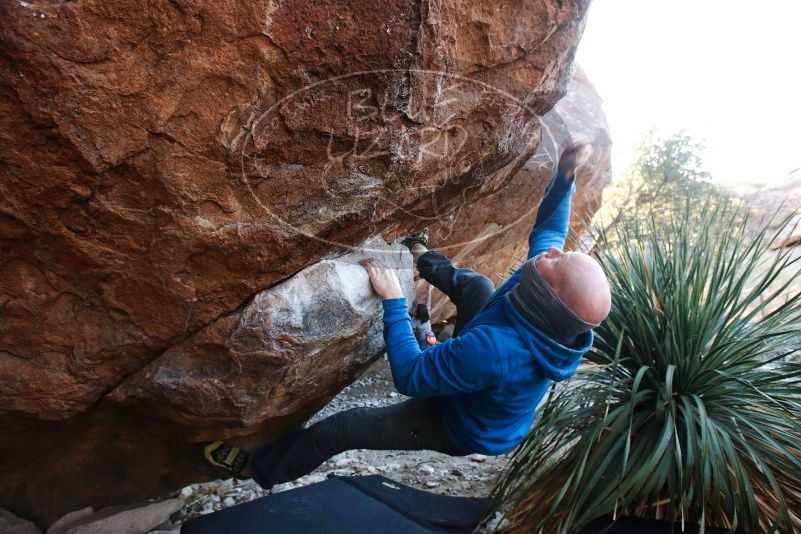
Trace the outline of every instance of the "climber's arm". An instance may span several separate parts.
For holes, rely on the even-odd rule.
[[[571,201],[575,188],[575,173],[569,176],[564,175],[557,171],[547,188],[545,195],[540,205],[535,222],[528,238],[529,248],[527,259],[531,259],[539,253],[547,251],[551,247],[563,249],[568,232],[570,217]],[[493,297],[498,297],[511,290],[518,281],[519,277],[519,270],[518,270],[497,289]]]
[[[384,339],[395,386],[400,393],[411,396],[436,396],[478,391],[499,383],[503,376],[502,363],[487,332],[481,328],[475,328],[459,336],[421,351],[412,331],[406,297],[382,300],[384,311]]]
[[[586,138],[576,137],[569,140],[559,160],[555,174],[547,188],[543,199],[538,209],[536,220],[528,239],[529,245],[528,260],[552,247],[563,249],[568,232],[570,217],[571,200],[575,190],[575,173],[577,168],[587,162],[593,151],[592,146]],[[505,282],[501,286],[493,296],[493,299],[501,296],[511,290],[519,279],[519,269]]]
[[[552,247],[563,249],[568,233],[569,227],[572,197],[575,191],[575,172],[570,177],[557,172],[552,179],[541,202],[534,225],[528,239],[529,245],[528,260]]]

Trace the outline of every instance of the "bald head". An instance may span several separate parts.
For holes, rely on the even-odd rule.
[[[565,252],[553,247],[546,252],[537,256],[534,260],[535,267],[554,292],[570,310],[580,318],[588,323],[599,324],[605,319],[611,309],[611,294],[608,282],[602,268],[598,262],[587,254],[576,252]]]

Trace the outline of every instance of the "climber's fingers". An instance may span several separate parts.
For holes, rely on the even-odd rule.
[[[388,267],[378,260],[373,258],[368,258],[359,262],[365,269],[369,276],[374,289],[382,299],[387,299],[404,297],[398,277],[394,270]]]
[[[375,258],[367,258],[359,261],[364,266],[369,266],[367,265],[377,268],[389,268],[379,260]]]
[[[593,148],[590,139],[585,136],[577,136],[572,137],[568,140],[565,148],[560,157],[559,164],[559,172],[567,177],[572,177],[575,170],[585,164],[589,159],[593,152]]]

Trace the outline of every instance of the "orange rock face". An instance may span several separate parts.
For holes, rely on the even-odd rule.
[[[364,362],[346,367],[328,357],[314,396],[271,399],[280,404],[249,418],[219,416],[198,432],[203,407],[191,406],[195,419],[153,403],[167,388],[145,401],[129,387],[136,376],[138,391],[154,391],[142,369],[247,304],[258,294],[319,261],[375,235],[393,237],[416,228],[432,213],[443,221],[484,196],[502,194],[539,145],[542,133],[538,118],[564,95],[589,0],[533,0],[507,3],[376,1],[326,3],[289,0],[285,2],[150,2],[5,2],[0,12],[0,282],[0,505],[42,523],[90,503],[96,507],[155,496],[200,478],[192,444],[216,434],[267,438],[307,417],[358,372]],[[266,373],[262,389],[304,380],[301,368],[291,373]],[[197,359],[198,370],[216,364],[211,357]],[[353,338],[347,338],[342,350],[353,350]]]

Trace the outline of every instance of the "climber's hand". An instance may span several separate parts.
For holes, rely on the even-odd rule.
[[[369,276],[374,289],[382,299],[391,299],[404,297],[398,277],[394,270],[386,266],[378,260],[370,258],[359,261],[366,270]]]
[[[569,139],[563,152],[559,160],[558,169],[559,174],[565,178],[570,179],[578,168],[588,161],[593,152],[593,148],[589,139],[583,136],[574,136]]]

